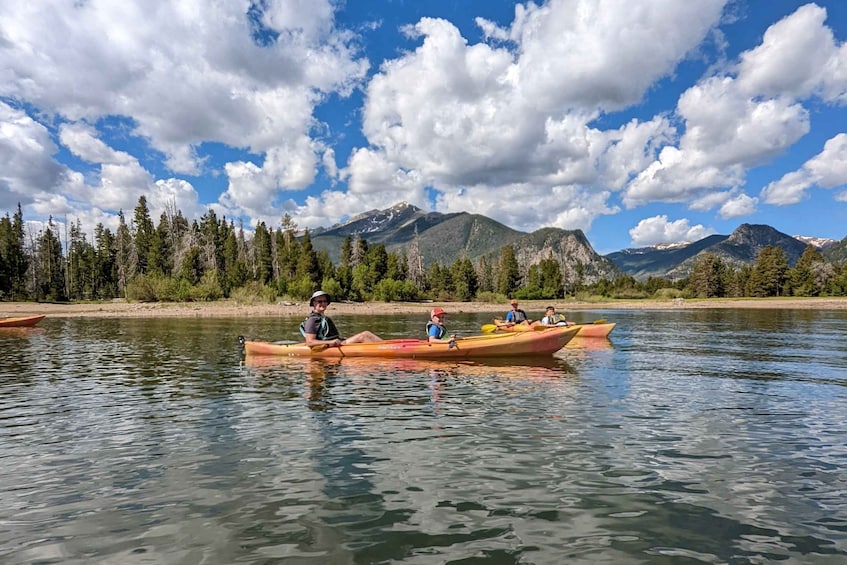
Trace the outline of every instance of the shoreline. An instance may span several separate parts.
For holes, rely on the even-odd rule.
[[[310,311],[308,302],[248,305],[227,301],[203,303],[134,303],[121,301],[107,302],[68,303],[0,302],[0,318],[33,315],[44,315],[57,318],[160,317],[202,317],[206,318],[261,317],[303,317]],[[531,316],[541,317],[547,304],[552,304],[561,312],[626,309],[631,310],[692,309],[765,309],[847,310],[847,298],[792,298],[651,300],[612,300],[593,302],[567,300],[535,300],[521,301],[521,307]],[[369,302],[365,303],[333,302],[328,309],[328,315],[363,315],[420,314],[426,319],[432,306],[440,306],[450,313],[498,313],[503,316],[509,309],[509,304],[470,302]]]

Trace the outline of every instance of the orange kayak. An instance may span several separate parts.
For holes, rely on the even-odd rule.
[[[44,315],[33,315],[35,316],[0,318],[0,328],[13,327],[30,327],[34,326],[44,318]]]
[[[413,339],[395,339],[372,343],[353,344],[336,347],[315,346],[311,348],[304,343],[284,344],[239,339],[243,344],[245,355],[269,355],[326,358],[361,357],[428,359],[479,359],[501,357],[537,356],[551,355],[566,345],[579,332],[577,327],[553,327],[544,330],[531,332],[514,332],[495,335],[474,336],[456,339],[453,347],[446,341],[431,343],[425,340]]]
[[[603,322],[590,324],[576,324],[567,327],[576,328],[580,328],[577,337],[608,337],[616,325],[616,323],[609,323],[602,321]],[[518,324],[513,326],[503,327],[497,327],[496,332],[520,332],[539,331],[540,329],[559,326],[543,326],[536,322],[529,324]],[[495,322],[502,322],[497,319]]]
[[[576,327],[580,329],[576,337],[607,338],[616,325],[616,323],[594,323],[592,324],[578,324],[570,327]]]

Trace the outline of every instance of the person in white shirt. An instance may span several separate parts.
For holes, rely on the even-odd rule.
[[[541,319],[540,324],[544,326],[566,326],[575,325],[572,322],[568,322],[563,314],[556,313],[555,307],[551,305],[546,308],[546,315]]]

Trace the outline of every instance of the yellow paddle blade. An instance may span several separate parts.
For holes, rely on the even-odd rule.
[[[594,320],[593,324],[606,324],[607,322],[608,321],[604,319]]]
[[[494,324],[485,324],[481,326],[481,331],[484,333],[492,333],[496,331],[498,327]]]

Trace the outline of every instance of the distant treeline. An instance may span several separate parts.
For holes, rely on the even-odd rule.
[[[660,277],[638,282],[632,276],[584,284],[581,265],[573,273],[565,273],[556,259],[544,259],[533,265],[519,265],[512,245],[503,246],[498,257],[457,260],[450,266],[435,262],[426,267],[414,240],[405,254],[388,252],[383,244],[370,245],[360,236],[347,237],[342,243],[339,263],[334,265],[326,252],[313,249],[308,229],[300,235],[294,222],[286,213],[278,228],[270,228],[260,221],[249,238],[240,222],[237,227],[210,209],[197,221],[188,221],[179,210],[167,209],[154,225],[145,198],[141,196],[129,223],[121,211],[116,233],[98,223],[91,238],[82,231],[79,220],[65,226],[63,238],[52,218],[37,234],[27,230],[19,204],[15,215],[0,218],[0,300],[73,301],[123,298],[133,301],[207,301],[230,297],[245,302],[275,302],[280,296],[304,301],[315,289],[322,288],[338,300],[368,301],[457,300],[550,299],[596,295],[609,298],[824,296],[847,296],[847,265],[838,266],[826,261],[817,249],[809,245],[795,266],[789,267],[785,252],[779,247],[765,247],[754,264],[735,268],[713,255],[701,256],[688,279],[672,281]]]

